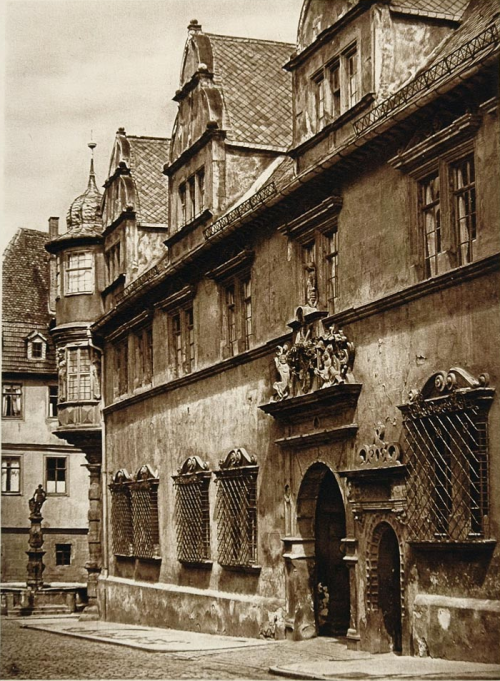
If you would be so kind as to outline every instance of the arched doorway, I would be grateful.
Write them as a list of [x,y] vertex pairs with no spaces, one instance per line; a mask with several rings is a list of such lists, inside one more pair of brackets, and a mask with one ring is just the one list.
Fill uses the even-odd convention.
[[346,537],[346,522],[344,504],[338,483],[330,470],[324,465],[323,475],[318,492],[315,517],[315,612],[318,635],[329,636],[345,636],[349,627],[350,611],[349,574],[340,542]]
[[402,623],[401,600],[401,581],[400,577],[401,567],[399,545],[397,537],[391,526],[387,523],[383,523],[377,527],[378,549],[377,571],[378,583],[378,605],[386,632],[392,644],[393,652],[402,652]]

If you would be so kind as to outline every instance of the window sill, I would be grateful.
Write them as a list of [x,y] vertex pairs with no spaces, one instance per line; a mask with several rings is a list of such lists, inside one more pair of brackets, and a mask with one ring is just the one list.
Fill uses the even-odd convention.
[[439,552],[484,553],[493,551],[497,543],[496,539],[482,539],[478,538],[467,541],[442,541],[438,540],[434,541],[407,541],[408,545],[415,550],[425,552]]
[[220,567],[227,571],[240,572],[252,574],[259,574],[262,568],[261,565],[226,565],[220,564]]
[[208,570],[212,569],[213,565],[213,561],[209,560],[202,560],[198,561],[179,561],[184,568],[193,569],[201,569]]

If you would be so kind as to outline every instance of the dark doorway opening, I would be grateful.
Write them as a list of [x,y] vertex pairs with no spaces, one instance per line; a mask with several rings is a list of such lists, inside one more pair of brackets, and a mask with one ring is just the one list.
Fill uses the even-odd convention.
[[338,483],[331,472],[327,470],[320,485],[316,508],[315,529],[316,578],[315,583],[315,614],[319,636],[345,636],[349,627],[350,613],[349,571],[345,562],[341,544],[342,539],[346,537],[346,524],[344,504]]
[[389,525],[385,525],[380,537],[378,557],[379,608],[382,613],[383,620],[387,633],[392,641],[393,652],[401,652],[402,648],[401,593],[400,566],[400,556],[398,540],[394,531]]

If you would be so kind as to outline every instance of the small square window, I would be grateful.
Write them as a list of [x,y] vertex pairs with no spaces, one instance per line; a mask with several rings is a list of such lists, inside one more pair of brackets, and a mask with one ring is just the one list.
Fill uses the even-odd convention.
[[71,565],[71,554],[72,544],[56,544],[56,565]]

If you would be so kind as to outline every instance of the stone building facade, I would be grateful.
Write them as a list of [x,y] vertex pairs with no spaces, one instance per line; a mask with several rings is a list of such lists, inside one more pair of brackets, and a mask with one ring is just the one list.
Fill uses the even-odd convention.
[[[164,162],[165,194],[153,197],[169,210],[163,252],[141,273],[130,266],[133,232],[120,231],[120,270],[108,275],[100,296],[105,312],[90,325],[93,341],[103,352],[102,566],[97,603],[105,619],[244,636],[302,639],[318,635],[344,635],[352,646],[373,651],[488,661],[496,660],[500,605],[498,589],[499,451],[493,434],[498,428],[498,200],[498,7],[488,0],[373,2],[305,0],[295,45],[206,34],[196,21],[191,22],[181,70],[178,113]],[[104,194],[103,253],[111,247],[111,236],[136,210],[112,184],[127,177],[127,163],[113,162]],[[145,184],[161,187],[154,151]],[[114,148],[123,150],[124,132]]]
[[85,564],[88,558],[87,525],[87,475],[82,466],[85,460],[81,451],[56,438],[58,386],[55,351],[50,332],[55,313],[53,302],[49,298],[51,263],[44,246],[47,239],[47,233],[29,229],[19,229],[5,250],[3,259],[2,368],[2,583],[26,583],[29,544],[30,512],[28,501],[40,483],[47,493],[43,524],[45,553],[43,578],[46,583],[86,583]]

